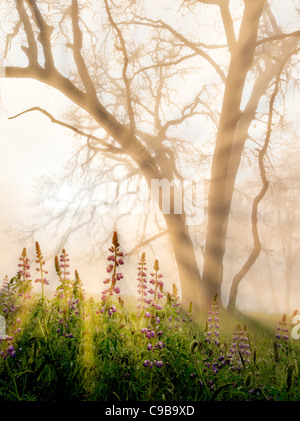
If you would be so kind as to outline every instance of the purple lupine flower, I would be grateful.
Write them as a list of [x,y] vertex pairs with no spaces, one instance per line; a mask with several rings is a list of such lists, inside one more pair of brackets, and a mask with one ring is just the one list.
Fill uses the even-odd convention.
[[101,299],[103,304],[102,308],[100,311],[101,314],[107,313],[110,316],[116,312],[116,307],[111,304],[111,297],[115,294],[120,294],[120,288],[115,283],[123,278],[123,274],[117,272],[117,267],[124,264],[123,258],[123,253],[119,249],[119,245],[117,232],[113,232],[112,245],[109,250],[112,254],[108,256],[107,260],[113,262],[113,264],[110,263],[107,267],[107,273],[112,273],[111,278],[107,278],[102,282],[105,284],[110,284],[110,286],[102,291],[102,295]]
[[[148,319],[148,328],[142,328],[141,331],[149,341],[147,347],[147,351],[155,354],[160,352],[165,346],[161,339],[163,332],[159,327],[161,320],[156,311],[160,311],[162,308],[158,301],[164,297],[163,284],[162,279],[163,275],[159,274],[159,265],[158,260],[155,260],[153,268],[154,272],[150,274],[152,277],[150,281],[151,287],[147,289],[146,271],[145,264],[145,253],[143,253],[138,268],[138,283],[139,303],[145,305],[143,312],[145,318]],[[160,360],[148,361],[145,365],[150,368],[154,366],[161,368],[164,362]],[[146,292],[149,296],[145,299]],[[140,304],[138,308],[142,308]],[[139,312],[139,317],[142,315]]]
[[149,289],[148,288],[148,293],[152,296],[149,302],[151,308],[151,312],[154,317],[155,311],[156,310],[162,310],[161,306],[158,302],[160,299],[164,297],[163,285],[163,281],[160,279],[164,276],[163,275],[158,273],[159,269],[159,263],[157,259],[156,259],[153,266],[154,272],[149,274],[152,276],[150,283],[154,286]]
[[71,309],[70,306],[70,302],[72,298],[72,287],[70,277],[69,278],[70,272],[70,261],[69,256],[65,249],[63,249],[59,257],[56,254],[55,259],[55,269],[57,274],[59,278],[60,284],[56,289],[55,295],[57,299],[59,304],[58,308],[60,313],[63,314],[64,322],[67,323]]
[[220,326],[218,322],[219,322],[219,319],[218,314],[219,316],[217,301],[217,295],[215,295],[209,308],[207,322],[208,329],[206,335],[206,342],[211,343],[212,343],[217,346],[221,345],[217,338],[219,337],[219,331],[218,331]]
[[18,290],[19,295],[23,300],[24,301],[30,300],[31,299],[31,295],[30,293],[32,289],[31,282],[30,265],[30,261],[28,257],[27,256],[26,248],[23,248],[23,250],[20,258],[19,259],[20,263],[17,266],[21,268],[17,273],[19,276],[20,280]]
[[9,357],[15,357],[16,355],[16,350],[14,344],[13,346],[14,338],[13,336],[6,336],[8,337],[4,338],[4,341],[6,341],[6,347],[5,351],[1,351],[0,354],[3,358],[3,359],[7,359]]
[[62,249],[62,252],[60,256],[59,262],[59,267],[61,268],[62,272],[62,276],[64,280],[69,281],[70,281],[69,274],[70,276],[70,270],[69,272],[70,264],[69,265],[70,260],[67,254],[65,249]]
[[289,331],[287,321],[286,316],[284,313],[281,320],[280,320],[276,329],[278,332],[275,337],[277,338],[275,339],[281,339],[281,343],[282,345],[285,344],[286,346],[286,343],[289,339],[289,334],[288,336]]
[[232,371],[236,370],[238,371],[241,369],[240,354],[243,358],[243,362],[247,364],[250,362],[248,358],[250,355],[250,341],[248,332],[246,326],[243,327],[239,324],[238,324],[234,333],[233,340],[230,350],[231,355],[231,359]]
[[145,317],[145,311],[143,311],[147,309],[148,300],[145,298],[147,294],[147,272],[145,256],[145,252],[143,252],[138,266],[138,275],[137,279],[138,283],[137,288],[138,295],[138,299],[137,299],[139,303],[137,307],[138,309],[142,309],[142,311],[138,312],[138,319],[140,320],[144,314]]

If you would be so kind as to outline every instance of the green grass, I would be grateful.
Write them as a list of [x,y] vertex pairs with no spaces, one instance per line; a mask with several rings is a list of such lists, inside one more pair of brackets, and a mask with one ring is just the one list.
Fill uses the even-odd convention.
[[[167,401],[296,401],[300,400],[300,365],[299,361],[300,341],[291,340],[291,318],[282,315],[250,314],[236,312],[234,316],[218,309],[216,300],[212,301],[210,308],[198,315],[186,314],[180,309],[176,287],[171,295],[164,292],[158,261],[154,263],[152,277],[148,284],[144,253],[138,267],[138,285],[140,301],[120,295],[121,275],[118,267],[124,263],[119,248],[117,234],[114,233],[107,269],[103,296],[98,301],[84,295],[79,274],[75,270],[75,279],[70,281],[68,256],[64,249],[59,259],[55,257],[55,267],[60,283],[53,298],[42,287],[42,295],[33,294],[32,281],[29,273],[30,263],[24,248],[20,259],[18,275],[10,280],[6,277],[4,285],[0,291],[0,313],[4,316],[6,324],[6,337],[0,340],[0,401],[7,401]],[[40,270],[40,281],[44,280],[43,257],[37,242],[37,260]],[[143,297],[141,285],[149,292]],[[277,331],[279,320],[284,331]],[[275,338],[279,334],[289,335],[285,338]],[[137,303],[144,305],[143,309],[137,310]]]
[[[116,313],[111,316],[96,313],[98,306],[94,301],[82,301],[81,316],[69,313],[69,329],[73,337],[66,338],[58,331],[61,315],[53,302],[43,306],[36,297],[31,304],[30,312],[24,316],[22,330],[16,337],[14,344],[16,355],[0,359],[0,400],[69,400],[114,401],[134,400],[141,401],[187,401],[210,400],[296,400],[300,399],[299,380],[299,344],[288,342],[287,346],[278,350],[277,358],[274,351],[277,317],[270,319],[268,325],[262,323],[256,318],[241,314],[233,318],[225,313],[220,315],[220,346],[206,342],[205,319],[182,322],[185,317],[181,312],[177,328],[169,329],[169,318],[174,309],[167,305],[158,313],[161,319],[159,328],[164,332],[160,338],[165,347],[154,351],[147,350],[148,340],[140,331],[145,322],[138,327],[136,314],[119,305]],[[250,336],[251,352],[248,364],[239,356],[240,371],[233,371],[230,364],[219,365],[214,373],[210,367],[224,356],[226,362],[236,323],[246,324]],[[144,360],[164,361],[162,367],[144,367]],[[6,342],[2,341],[1,347],[5,350]]]

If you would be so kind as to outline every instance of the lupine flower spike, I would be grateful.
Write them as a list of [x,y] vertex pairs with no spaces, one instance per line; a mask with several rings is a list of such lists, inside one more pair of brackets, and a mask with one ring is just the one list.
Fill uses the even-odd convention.
[[72,298],[70,305],[71,308],[74,312],[76,316],[79,316],[81,311],[83,301],[85,298],[83,286],[79,274],[77,270],[75,270],[75,279],[73,283]]
[[58,260],[58,256],[55,256],[55,269],[60,281],[60,285],[56,288],[56,293],[60,299],[64,299],[65,314],[66,313],[68,313],[68,299],[70,295],[70,277],[69,279],[70,271],[69,272],[70,263],[69,265],[70,260],[68,256],[68,254],[65,249],[63,249],[59,259]]
[[232,344],[230,349],[231,357],[231,361],[232,371],[236,370],[239,371],[241,370],[242,366],[249,363],[250,349],[250,341],[248,332],[246,326],[242,326],[238,324],[234,333],[233,338]]
[[[163,284],[162,279],[163,275],[159,274],[159,264],[158,260],[155,260],[154,267],[154,272],[150,274],[153,278],[149,281],[153,286],[147,291],[153,297],[146,302],[150,305],[150,310],[145,312],[145,317],[149,319],[148,327],[142,328],[141,331],[145,336],[148,340],[147,350],[153,352],[160,349],[164,348],[165,346],[161,339],[163,332],[159,327],[160,321],[157,311],[160,311],[162,308],[158,301],[164,297]],[[152,368],[154,366],[161,368],[163,365],[163,361],[159,360],[160,361],[155,360],[151,361],[146,359],[143,364],[146,367]]]
[[[288,349],[289,341],[289,331],[286,314],[283,314],[282,318],[278,323],[278,325],[276,331],[277,331],[275,336],[276,338],[274,342],[274,353],[275,361],[279,361],[281,357],[280,353],[283,350],[287,351],[286,350]],[[279,353],[279,349],[281,349],[281,350]]]
[[162,282],[163,275],[158,273],[159,269],[159,263],[157,259],[156,258],[153,268],[155,272],[150,274],[153,278],[149,282],[154,286],[148,290],[149,294],[151,294],[153,298],[151,302],[152,312],[154,315],[155,310],[161,310],[162,308],[160,304],[158,302],[160,299],[164,297],[163,288],[163,280]]
[[219,312],[217,302],[217,295],[215,295],[209,308],[208,316],[207,321],[207,329],[206,340],[208,343],[212,343],[218,346],[220,345],[219,338],[218,340],[219,334]]
[[31,278],[30,269],[30,261],[28,257],[27,256],[26,248],[23,248],[22,254],[18,261],[22,262],[18,264],[18,267],[20,267],[20,269],[17,273],[20,277],[19,296],[23,298],[23,300],[29,300],[31,297],[30,293],[32,288],[31,285],[31,281],[30,276]]
[[55,259],[55,269],[57,274],[61,281],[61,279],[62,274],[59,264],[58,256],[56,254]]
[[112,246],[108,249],[111,253],[107,259],[109,263],[107,267],[107,273],[111,273],[111,276],[103,281],[104,284],[109,285],[107,288],[102,291],[102,295],[101,299],[103,304],[102,308],[100,311],[102,314],[107,312],[109,316],[116,312],[116,306],[113,304],[111,299],[114,294],[119,294],[121,289],[117,286],[117,282],[123,278],[123,274],[116,271],[119,266],[124,264],[123,258],[123,253],[119,249],[119,245],[117,232],[115,231],[113,235],[112,242]]
[[148,304],[149,304],[149,299],[148,301],[146,297],[147,295],[147,271],[145,257],[145,253],[143,252],[139,263],[138,270],[138,279],[137,277],[138,284],[137,288],[138,296],[138,304],[137,306],[138,312],[137,316],[140,320],[144,314]]
[[37,283],[39,283],[39,281],[42,285],[42,301],[44,301],[44,285],[49,285],[49,282],[44,275],[48,273],[49,272],[42,267],[46,264],[45,263],[43,256],[41,252],[40,246],[38,242],[36,242],[36,263],[40,266],[35,270],[40,273],[40,278],[38,278],[34,281]]
[[83,285],[78,272],[79,271],[75,270],[75,280],[73,284],[73,297],[76,299],[83,300],[84,298],[84,292]]
[[65,249],[62,249],[62,252],[60,256],[60,262],[59,266],[62,270],[62,277],[66,282],[68,285],[70,281],[69,274],[70,276],[70,263],[69,265],[70,260],[68,256],[68,254]]
[[56,295],[59,300],[63,300],[63,306],[61,309],[59,305],[59,312],[62,316],[59,321],[60,328],[56,331],[66,338],[73,338],[73,335],[70,331],[70,323],[71,317],[70,313],[74,309],[76,314],[76,308],[72,301],[72,293],[73,293],[70,276],[70,260],[68,254],[65,249],[62,249],[62,253],[61,253],[59,258],[55,255],[55,269],[57,274],[59,278],[60,284],[56,290]]
[[283,344],[289,339],[288,333],[289,333],[288,325],[286,315],[284,314],[279,322],[277,329],[276,339],[281,339]]
[[2,287],[0,291],[0,311],[8,318],[9,314],[11,314],[15,312],[16,308],[15,304],[11,299],[12,292],[11,290],[11,286],[9,280],[8,275],[6,274],[4,279],[3,280]]

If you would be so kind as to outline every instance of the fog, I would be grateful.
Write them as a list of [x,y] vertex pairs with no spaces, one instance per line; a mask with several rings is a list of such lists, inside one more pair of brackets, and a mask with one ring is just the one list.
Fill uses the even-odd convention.
[[[1,80],[1,98],[2,102],[1,119],[2,134],[1,139],[1,218],[0,271],[2,279],[7,273],[10,278],[16,275],[19,256],[25,246],[32,261],[31,273],[34,278],[35,241],[39,241],[47,261],[50,283],[48,290],[52,292],[58,285],[54,267],[54,245],[51,230],[47,230],[38,236],[34,235],[25,241],[18,239],[19,230],[36,222],[37,179],[45,175],[63,174],[66,161],[72,156],[72,149],[75,143],[73,135],[67,130],[52,123],[45,117],[34,113],[12,120],[7,119],[25,109],[47,102],[47,110],[55,109],[58,103],[63,110],[69,104],[61,95],[32,81]],[[278,232],[265,229],[264,245],[274,252],[269,256],[263,253],[240,286],[238,298],[238,304],[241,309],[271,312],[285,311],[284,303],[286,290],[285,279],[287,269],[280,243],[274,246],[274,242],[278,241],[281,227],[277,226]],[[232,225],[229,236],[232,240],[226,256],[226,271],[223,283],[223,300],[227,301],[232,278],[245,259],[251,244],[250,221],[251,200],[242,199],[238,192],[236,202],[233,207]],[[105,277],[106,262],[105,247],[93,263],[87,263],[89,247],[93,246],[92,239],[86,238],[84,244],[81,238],[72,238],[64,245],[71,258],[71,269],[79,271],[87,293],[99,298],[102,290],[102,282]],[[170,244],[166,238],[155,242],[151,248],[148,244],[141,250],[146,250],[149,268],[156,257],[160,259],[167,289],[171,290],[172,282],[179,284],[175,263],[170,263],[172,256]],[[295,255],[291,289],[292,293],[290,307],[295,310],[299,307],[300,287],[297,278],[300,264],[298,240],[300,233],[299,218],[293,221],[291,246]],[[136,270],[139,255],[125,257],[124,276],[122,292],[126,294],[135,294]],[[120,231],[121,249],[128,252],[135,246],[135,239],[131,234],[135,227],[131,217],[127,217],[129,225],[121,224]],[[194,233],[194,238],[199,265],[203,264],[202,251],[201,230],[198,226],[190,228]],[[299,188],[299,178],[293,170],[289,171],[282,162],[286,177],[295,188],[298,196]],[[252,175],[249,169],[241,173],[241,178],[245,184]],[[297,201],[294,205],[297,212],[299,205]],[[240,244],[241,234],[244,239]],[[115,229],[111,224],[110,229]]]
[[[72,272],[78,270],[88,294],[100,298],[106,267],[106,256],[113,230],[118,230],[121,247],[125,254],[124,279],[120,288],[124,294],[135,295],[138,258],[144,250],[149,270],[158,257],[168,291],[175,282],[187,300],[197,295],[198,280],[209,287],[204,296],[220,289],[223,302],[227,305],[235,275],[244,268],[255,247],[258,254],[239,283],[236,304],[240,310],[271,312],[293,311],[299,307],[300,218],[299,207],[300,120],[298,31],[299,13],[293,0],[284,8],[280,2],[243,8],[243,2],[233,1],[227,11],[192,1],[177,8],[174,3],[128,4],[125,23],[120,8],[90,1],[84,9],[73,2],[70,11],[64,2],[42,8],[43,16],[53,25],[51,34],[36,35],[43,32],[36,18],[34,9],[14,10],[5,22],[0,44],[5,56],[3,74],[7,77],[1,79],[0,198],[0,277],[15,277],[19,257],[24,246],[32,263],[31,273],[34,279],[35,241],[39,242],[47,262],[51,292],[55,289],[58,281],[54,269],[54,257],[64,247],[70,255]],[[139,187],[147,188],[152,180],[188,180],[198,186],[201,197],[197,204],[196,220],[189,224],[186,215],[178,216],[174,202],[168,215],[141,210],[148,200],[147,194],[139,194]],[[130,207],[128,216],[107,205],[117,192],[117,200],[124,201],[120,178],[127,176]],[[24,32],[13,32],[18,17]],[[263,178],[267,185],[266,192],[259,198]],[[85,19],[89,26],[80,26]]]

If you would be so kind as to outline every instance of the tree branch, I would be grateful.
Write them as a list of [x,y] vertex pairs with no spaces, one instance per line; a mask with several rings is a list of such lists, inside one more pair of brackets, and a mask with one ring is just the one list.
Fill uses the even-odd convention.
[[143,241],[138,244],[132,249],[127,253],[124,254],[124,257],[127,256],[133,255],[136,251],[148,244],[157,239],[169,233],[168,232],[167,230],[164,231],[160,232]]
[[36,3],[36,0],[26,0],[28,6],[31,10],[37,26],[40,32],[39,36],[38,38],[42,46],[44,54],[45,62],[45,68],[54,68],[54,63],[50,39],[52,31],[53,31],[53,27],[47,24],[44,19]]
[[279,34],[266,38],[257,41],[256,46],[258,46],[266,43],[284,39],[292,37],[300,37],[300,30],[289,33]]
[[211,57],[211,56],[202,50],[194,43],[190,41],[172,27],[161,20],[154,21],[154,20],[144,17],[139,18],[147,22],[135,21],[127,22],[123,22],[129,24],[134,24],[144,26],[154,27],[155,28],[168,30],[169,32],[177,38],[186,46],[195,52],[202,57],[211,64],[219,75],[223,82],[225,82],[226,78],[221,68]]
[[105,6],[109,21],[116,32],[121,45],[121,49],[124,59],[123,67],[122,72],[123,80],[125,85],[126,93],[127,111],[129,116],[130,132],[133,136],[135,131],[135,121],[134,112],[132,107],[131,92],[130,82],[128,77],[127,72],[129,61],[126,47],[124,38],[120,29],[113,19],[107,0],[104,0]]
[[73,31],[73,55],[76,66],[81,79],[85,89],[87,93],[92,95],[93,97],[97,96],[95,88],[93,83],[90,77],[86,64],[81,54],[82,44],[82,33],[79,27],[79,21],[78,4],[77,0],[72,0],[71,11],[71,15]]
[[[39,107],[33,107],[8,118],[10,120],[18,117],[29,112],[35,111],[39,111],[50,119],[50,121],[61,126],[69,129],[82,136],[87,138],[88,146],[91,149],[98,152],[123,153],[127,153],[122,149],[109,144],[103,139],[90,134],[88,134],[77,128],[69,124],[56,119],[47,111]],[[92,148],[89,142],[90,139],[94,140],[104,146],[105,146],[105,149],[97,148]]]
[[17,0],[16,3],[16,8],[20,17],[20,19],[23,25],[27,40],[28,44],[28,48],[27,48],[23,46],[21,47],[27,56],[29,63],[33,65],[37,65],[38,63],[38,51],[36,42],[33,30],[28,16],[25,10],[23,0]]
[[229,9],[229,0],[224,0],[219,3],[219,5],[222,19],[225,31],[227,41],[230,52],[232,53],[236,45],[236,40],[232,18]]

